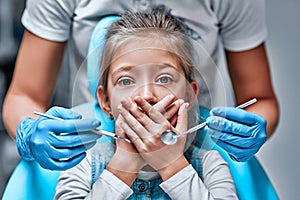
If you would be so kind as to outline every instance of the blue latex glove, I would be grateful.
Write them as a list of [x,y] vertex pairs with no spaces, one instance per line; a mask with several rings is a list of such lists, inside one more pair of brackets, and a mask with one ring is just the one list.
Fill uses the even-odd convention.
[[265,142],[267,137],[266,132],[266,120],[259,115],[248,112],[242,109],[235,108],[231,107],[216,107],[209,112],[211,116],[207,118],[206,123],[207,121],[206,131],[218,145],[222,148],[227,151],[231,158],[236,161],[245,162],[249,160],[260,148]]
[[81,120],[81,116],[73,112],[72,110],[59,107],[53,107],[46,112],[47,114],[65,119],[64,121],[55,120],[42,117],[35,120],[31,118],[24,118],[19,124],[16,133],[16,143],[19,153],[23,159],[28,161],[35,160],[44,168],[54,170],[65,170],[78,164],[86,155],[85,151],[93,146],[96,142],[96,141],[100,136],[96,134],[86,132],[86,133],[79,134],[76,132],[88,131],[97,128],[100,124],[99,120],[89,119]]

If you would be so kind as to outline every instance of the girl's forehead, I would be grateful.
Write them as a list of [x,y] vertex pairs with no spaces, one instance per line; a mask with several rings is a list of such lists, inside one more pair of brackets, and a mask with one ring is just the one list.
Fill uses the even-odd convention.
[[179,56],[178,56],[168,49],[162,45],[161,44],[145,42],[141,42],[135,41],[136,42],[131,42],[123,45],[115,52],[112,58],[111,67],[113,66],[120,65],[120,64],[133,66],[149,64],[155,63],[160,64],[165,64],[173,66],[178,66],[179,64]]
[[[156,61],[163,60],[167,60],[174,61],[180,58],[177,55],[171,51],[173,50],[169,48],[163,43],[158,40],[150,39],[141,40],[141,38],[140,38],[136,40],[130,40],[126,42],[117,48],[113,54],[112,59],[112,63],[113,63],[121,59],[122,61],[126,60],[135,59],[138,61],[144,61],[144,63],[139,63],[141,64],[145,64],[145,62],[156,60]],[[138,59],[141,57],[143,59]],[[162,58],[165,57],[165,59]]]
[[126,53],[150,50],[160,51],[160,53],[167,53],[172,54],[172,51],[174,51],[174,48],[173,50],[161,41],[159,40],[149,39],[145,38],[145,40],[143,40],[140,38],[136,40],[130,40],[119,46],[115,52],[115,56],[113,57],[118,57],[118,55],[126,54]]

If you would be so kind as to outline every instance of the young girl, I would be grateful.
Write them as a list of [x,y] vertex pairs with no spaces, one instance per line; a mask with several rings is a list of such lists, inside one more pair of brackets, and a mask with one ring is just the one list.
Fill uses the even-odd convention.
[[227,164],[217,151],[207,151],[201,148],[201,135],[180,137],[177,143],[173,145],[166,145],[161,140],[162,133],[169,130],[179,134],[185,131],[199,121],[194,114],[199,112],[195,101],[199,91],[197,82],[193,79],[195,76],[192,45],[179,21],[164,10],[156,9],[148,12],[129,13],[114,23],[108,31],[107,38],[102,57],[100,72],[101,78],[97,92],[98,102],[103,111],[115,119],[115,134],[131,139],[132,144],[122,140],[112,141],[103,136],[93,148],[88,153],[87,157],[77,166],[61,173],[57,187],[55,199],[196,199],[236,199],[235,187]]

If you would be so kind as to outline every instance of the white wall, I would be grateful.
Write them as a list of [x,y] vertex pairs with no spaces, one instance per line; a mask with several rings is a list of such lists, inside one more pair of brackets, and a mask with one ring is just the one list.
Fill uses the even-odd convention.
[[267,42],[268,52],[270,58],[274,87],[278,97],[281,109],[280,123],[274,135],[264,146],[260,151],[258,156],[274,185],[279,195],[280,199],[291,200],[300,199],[300,189],[299,185],[300,179],[300,144],[300,129],[299,131],[300,123],[300,69],[299,65],[300,55],[300,0],[267,0],[267,22],[269,34]]

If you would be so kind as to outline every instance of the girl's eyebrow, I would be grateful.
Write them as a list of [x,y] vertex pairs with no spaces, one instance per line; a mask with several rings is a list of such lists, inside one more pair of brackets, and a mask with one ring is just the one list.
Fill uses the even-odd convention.
[[131,69],[135,67],[133,66],[123,66],[114,71],[112,71],[112,79],[114,76],[115,75],[122,72],[127,72],[131,70],[133,70]]
[[[119,73],[129,72],[130,71],[134,68],[136,67],[134,66],[123,66],[121,67],[116,70],[112,72],[112,77],[113,79],[115,75]],[[155,65],[161,67],[159,68],[163,68],[167,67],[171,68],[175,70],[179,70],[178,69],[177,67],[172,65],[168,63],[164,63],[158,64],[152,63],[154,64],[148,64],[151,65]]]
[[164,63],[157,65],[161,67],[161,68],[168,67],[172,68],[176,70],[178,70],[178,67],[167,63]]

